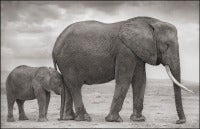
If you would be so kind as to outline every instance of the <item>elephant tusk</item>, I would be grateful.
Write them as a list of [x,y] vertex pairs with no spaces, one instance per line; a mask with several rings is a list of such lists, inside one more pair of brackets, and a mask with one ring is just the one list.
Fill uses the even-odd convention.
[[186,87],[177,81],[172,74],[168,65],[165,66],[165,67],[168,75],[172,81],[176,84],[178,85],[176,86],[178,86],[184,90],[189,92],[194,93],[194,92],[190,90]]

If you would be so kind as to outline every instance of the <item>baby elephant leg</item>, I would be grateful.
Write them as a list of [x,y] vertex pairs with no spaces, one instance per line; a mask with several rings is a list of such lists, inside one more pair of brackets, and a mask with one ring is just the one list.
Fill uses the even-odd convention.
[[24,108],[24,100],[21,100],[17,99],[16,101],[18,106],[19,114],[19,120],[28,120],[27,116],[25,115]]
[[46,105],[47,97],[45,91],[46,90],[41,89],[36,91],[35,90],[35,95],[37,99],[39,107],[39,117],[38,121],[41,122],[48,121],[48,119],[46,117]]
[[46,102],[45,115],[46,119],[47,118],[48,106],[49,106],[50,96],[50,92],[46,92]]
[[7,96],[7,101],[8,109],[7,122],[14,122],[15,121],[13,115],[13,108],[15,100],[14,98]]

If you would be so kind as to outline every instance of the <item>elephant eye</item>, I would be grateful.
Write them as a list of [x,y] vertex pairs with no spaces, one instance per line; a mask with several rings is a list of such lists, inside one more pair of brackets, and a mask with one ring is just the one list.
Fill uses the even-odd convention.
[[169,46],[170,45],[166,43],[162,45],[161,49],[161,53],[164,53],[168,48]]

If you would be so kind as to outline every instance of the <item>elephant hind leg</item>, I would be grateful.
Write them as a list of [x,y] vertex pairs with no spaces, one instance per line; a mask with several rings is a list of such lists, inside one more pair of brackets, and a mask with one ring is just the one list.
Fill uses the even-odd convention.
[[143,107],[144,95],[146,84],[146,79],[145,66],[144,62],[140,61],[136,66],[136,68],[133,75],[132,84],[133,100],[133,113],[130,118],[131,120],[136,121],[145,121],[145,118],[142,114]]
[[16,101],[18,106],[19,114],[19,120],[28,120],[27,116],[25,115],[24,108],[24,100],[21,100],[17,99]]
[[66,85],[64,85],[63,90],[61,92],[61,103],[60,114],[60,118],[57,120],[74,120],[75,116],[73,109],[73,101],[72,96],[69,89]]
[[75,118],[75,114],[73,110],[73,101],[72,96],[68,87],[65,86],[64,91],[65,95],[64,93],[65,100],[64,105],[65,109],[64,107],[64,112],[63,119],[66,120],[74,120]]
[[[75,118],[76,121],[91,121],[91,119],[88,113],[87,113],[83,103],[81,91],[82,83],[76,80],[79,80],[77,76],[76,78],[76,73],[75,75],[73,71],[70,76],[72,76],[70,77],[72,78],[64,78],[65,84],[67,85],[65,96],[66,94],[65,102],[66,100],[66,111],[68,111],[66,115],[72,117],[73,117],[74,113],[73,114],[72,104],[72,100],[73,98],[76,113]],[[69,77],[69,76],[65,76],[65,77]],[[69,98],[66,97],[68,96]]]
[[85,107],[83,103],[81,91],[81,87],[78,87],[77,85],[77,87],[71,90],[72,96],[74,101],[75,109],[76,113],[75,118],[76,121],[91,121],[91,117],[89,115],[86,111]]

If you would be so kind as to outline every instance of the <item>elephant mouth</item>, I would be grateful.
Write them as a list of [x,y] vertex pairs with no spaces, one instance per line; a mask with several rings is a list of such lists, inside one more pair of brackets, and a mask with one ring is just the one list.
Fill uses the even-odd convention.
[[172,74],[170,69],[168,65],[165,65],[165,69],[166,69],[168,75],[173,82],[182,89],[189,92],[194,93],[194,92],[190,90],[182,84],[177,81]]
[[162,55],[160,51],[157,47],[157,43],[156,41],[157,54],[156,66],[157,65],[159,65],[162,61]]

